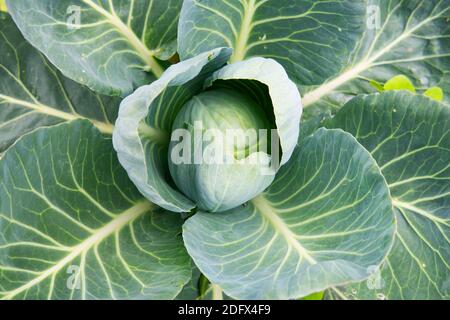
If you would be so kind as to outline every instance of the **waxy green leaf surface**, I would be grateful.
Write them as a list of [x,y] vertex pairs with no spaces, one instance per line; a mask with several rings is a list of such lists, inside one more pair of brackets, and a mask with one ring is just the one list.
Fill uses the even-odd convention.
[[37,128],[77,119],[89,119],[103,133],[111,135],[113,130],[113,123],[117,116],[119,99],[99,95],[65,77],[39,52],[30,45],[23,37],[8,14],[0,13],[0,149],[0,154],[18,138]]
[[348,289],[347,294],[360,299],[374,298],[401,299],[448,299],[450,295],[450,167],[450,107],[422,96],[415,96],[407,91],[361,96],[351,100],[326,126],[342,129],[352,134],[374,157],[388,183],[397,221],[397,229],[394,246],[382,267],[377,283],[363,283],[358,287]]
[[332,286],[362,280],[369,276],[370,266],[379,266],[392,244],[394,231],[394,219],[387,186],[375,162],[350,134],[337,130],[320,129],[315,134],[304,139],[294,153],[289,163],[282,167],[273,184],[262,194],[244,206],[225,212],[212,214],[200,212],[187,220],[183,227],[183,237],[189,253],[201,271],[209,280],[222,288],[227,295],[239,299],[294,299],[321,291]]
[[179,27],[179,52],[183,59],[194,56],[201,52],[222,46],[233,48],[232,63],[251,57],[257,56],[275,59],[284,66],[293,81],[302,85],[316,85],[341,72],[348,63],[354,47],[364,31],[366,2],[361,0],[353,1],[345,0],[329,1],[283,0],[228,0],[224,1],[208,0],[186,0],[183,4]]
[[147,84],[160,77],[164,69],[156,58],[167,60],[176,52],[176,39],[178,18],[182,2],[181,0],[132,0],[128,1],[114,0],[105,1],[91,0],[42,0],[38,1],[14,0],[7,2],[9,10],[26,39],[46,55],[66,76],[103,94],[125,96],[141,85]]
[[302,87],[306,115],[317,113],[326,110],[337,111],[349,98],[362,93],[372,93],[377,91],[370,85],[370,80],[375,80],[383,84],[396,75],[403,75],[409,78],[417,90],[421,93],[430,87],[437,86],[444,90],[446,103],[450,103],[450,26],[449,22],[450,14],[450,0],[368,0],[367,5],[367,13],[366,30],[363,37],[359,41],[351,62],[343,72],[318,86],[310,87]]
[[10,148],[0,162],[0,299],[173,299],[191,277],[191,264],[180,236],[182,220],[178,215],[167,214],[143,198],[130,181],[117,160],[112,148],[111,139],[105,139],[88,121],[77,121],[48,128],[44,128],[27,135]]

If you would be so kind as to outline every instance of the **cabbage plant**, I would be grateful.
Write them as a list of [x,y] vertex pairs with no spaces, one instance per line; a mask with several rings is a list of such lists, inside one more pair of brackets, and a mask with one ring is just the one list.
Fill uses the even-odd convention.
[[449,0],[422,0],[400,1],[368,0],[311,1],[303,0],[144,0],[140,1],[66,0],[8,0],[0,5],[0,87],[0,299],[448,299],[450,295],[450,117]]

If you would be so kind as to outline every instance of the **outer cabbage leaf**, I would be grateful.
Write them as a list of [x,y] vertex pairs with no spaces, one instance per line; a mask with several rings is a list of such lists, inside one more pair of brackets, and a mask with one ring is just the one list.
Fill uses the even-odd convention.
[[450,0],[370,0],[367,9],[368,13],[367,28],[364,37],[360,40],[350,65],[340,74],[328,80],[323,84],[316,87],[302,87],[303,99],[306,114],[316,113],[318,109],[329,109],[335,111],[356,94],[377,92],[370,84],[370,80],[375,80],[380,83],[384,83],[396,75],[403,75],[411,79],[416,89],[421,93],[427,89],[434,86],[442,88],[445,94],[444,101],[448,104],[450,100],[450,40],[450,25],[448,21],[450,17]]
[[227,295],[237,299],[294,299],[321,291],[331,286],[359,281],[368,277],[371,266],[378,266],[386,256],[392,244],[395,226],[387,185],[376,164],[369,154],[350,134],[337,130],[319,129],[316,133],[302,140],[289,162],[281,168],[273,184],[262,194],[244,206],[220,214],[198,213],[187,220],[183,227],[183,236],[188,251],[195,263],[206,277],[222,288]]
[[348,288],[343,292],[345,296],[364,299],[372,298],[403,299],[448,299],[450,295],[449,279],[450,275],[450,131],[450,107],[422,96],[416,96],[408,92],[404,91],[356,97],[344,106],[334,119],[327,121],[329,127],[340,128],[349,132],[369,151],[378,163],[389,186],[397,222],[396,240],[393,248],[379,272],[375,269],[372,281]]
[[65,77],[54,67],[49,63],[47,59],[29,44],[22,36],[9,15],[0,12],[0,134],[0,154],[19,137],[37,128],[77,119],[89,119],[103,133],[112,135],[113,127],[112,123],[116,120],[119,103],[119,99],[99,95]]
[[[219,69],[205,82],[205,87],[213,86],[213,90],[205,94],[215,98],[219,96],[220,87],[226,87],[227,94],[242,95],[256,102],[255,106],[267,122],[272,122],[277,130],[282,152],[280,159],[278,159],[278,153],[272,153],[271,158],[265,153],[251,153],[247,158],[232,164],[225,165],[221,164],[199,164],[194,179],[189,170],[184,171],[182,166],[170,166],[171,174],[179,178],[175,180],[179,188],[192,199],[197,199],[197,207],[202,210],[214,212],[219,212],[231,209],[253,198],[263,191],[272,183],[280,164],[285,164],[291,156],[296,145],[299,133],[299,123],[301,115],[301,99],[297,88],[294,83],[290,81],[283,67],[274,60],[262,58],[251,58],[245,61],[237,62]],[[218,102],[222,109],[233,99],[229,97],[227,102]],[[245,161],[252,158],[258,160],[254,162],[245,163]],[[234,116],[243,117],[245,113],[241,113]],[[268,172],[261,173],[262,167]],[[229,120],[234,121],[230,113]],[[185,179],[192,179],[190,183]],[[203,106],[209,103],[203,102]],[[204,186],[199,188],[198,184]],[[255,112],[251,115],[255,117]]]
[[144,199],[129,180],[118,162],[111,145],[111,139],[106,139],[86,121],[76,121],[47,128],[43,128],[25,136],[7,151],[0,163],[0,299],[170,299],[175,297],[191,277],[191,265],[180,235],[182,220],[179,216],[165,214],[162,210]]
[[235,49],[230,61],[234,62],[250,57],[259,56],[275,59],[284,66],[292,80],[300,85],[316,85],[341,72],[348,64],[353,51],[364,30],[366,12],[366,1],[362,0],[315,1],[305,0],[230,0],[223,1],[206,0],[185,0],[183,5],[179,26],[179,55],[184,59],[219,46],[226,46]]
[[7,1],[9,10],[26,39],[46,55],[66,76],[103,94],[125,96],[141,85],[147,84],[160,76],[164,70],[156,58],[167,60],[176,50],[176,32],[178,18],[182,0],[133,0],[129,1],[115,0],[106,1],[88,0],[41,0],[37,1],[21,0]]

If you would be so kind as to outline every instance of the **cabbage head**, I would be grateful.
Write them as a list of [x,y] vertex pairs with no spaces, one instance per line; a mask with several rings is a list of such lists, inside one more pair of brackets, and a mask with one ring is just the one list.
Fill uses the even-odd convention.
[[283,67],[273,59],[257,58],[226,65],[231,50],[220,48],[171,66],[158,81],[140,88],[122,102],[114,136],[114,144],[122,164],[137,187],[149,200],[166,209],[176,212],[188,212],[194,209],[209,212],[222,212],[243,205],[260,194],[272,183],[279,168],[289,160],[298,140],[301,111],[301,99],[296,85],[290,81]]

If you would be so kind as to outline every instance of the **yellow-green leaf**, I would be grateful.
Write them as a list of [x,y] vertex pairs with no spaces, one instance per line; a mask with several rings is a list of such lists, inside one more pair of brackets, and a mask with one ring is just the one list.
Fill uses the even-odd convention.
[[324,294],[323,290],[322,292],[313,293],[313,294],[307,296],[302,298],[301,300],[323,300]]
[[370,80],[370,82],[369,82],[371,86],[375,88],[376,90],[380,92],[385,91],[384,86],[383,84],[375,80]]
[[444,97],[444,94],[442,89],[438,87],[433,87],[426,90],[427,91],[423,94],[428,97],[429,97],[434,100],[439,101],[443,101]]
[[0,0],[0,11],[2,11],[6,12],[7,10],[7,9],[6,5],[5,0]]
[[385,83],[384,88],[386,91],[397,90],[405,90],[410,91],[414,93],[416,93],[415,87],[412,83],[409,78],[403,75],[399,75],[392,78],[388,81]]
[[79,83],[87,86],[94,91],[111,96],[127,96],[139,86],[151,83],[162,75],[164,68],[158,61],[169,59],[176,51],[177,18],[181,8],[182,0],[126,1],[60,0],[41,0],[37,1],[19,0],[7,0],[8,10],[25,38],[39,50],[67,77]]

